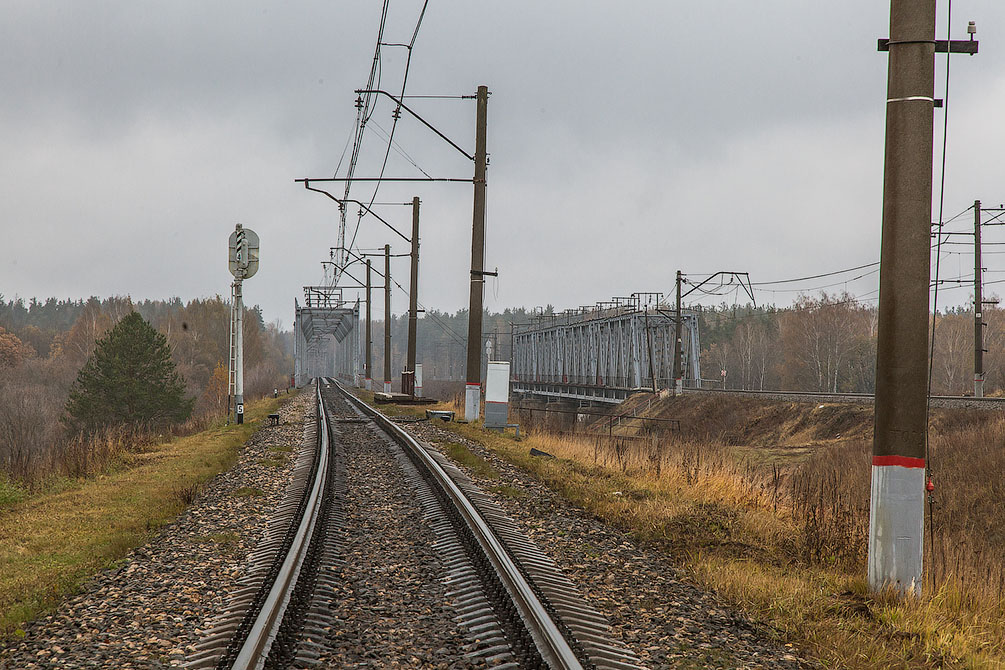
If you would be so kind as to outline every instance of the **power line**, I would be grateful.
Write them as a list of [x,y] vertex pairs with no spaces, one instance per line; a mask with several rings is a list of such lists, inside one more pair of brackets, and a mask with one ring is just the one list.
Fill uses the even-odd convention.
[[388,140],[389,144],[393,146],[396,152],[417,169],[424,175],[432,180],[432,176],[425,171],[401,146],[398,142],[393,141],[389,133],[378,124],[375,122],[371,121],[371,125],[377,128],[382,133],[384,138]]
[[[407,47],[407,54],[400,95],[405,94],[413,49],[429,0],[425,0],[418,18],[410,41]],[[388,143],[379,176],[374,188],[371,198],[371,204],[376,199],[381,183],[380,179],[383,178],[392,146],[397,123],[400,117],[400,109],[396,109],[393,115],[392,129],[388,135]],[[349,247],[353,245],[358,234],[362,217],[359,217]],[[380,48],[380,39],[378,39],[378,52]],[[372,86],[368,85],[367,90],[372,90]],[[368,99],[371,94],[367,93]],[[347,192],[349,187],[347,182]]]
[[809,288],[789,289],[764,289],[758,288],[757,291],[774,294],[779,293],[811,292],[843,285],[863,278],[875,274],[880,271],[878,267],[876,269],[842,281]]
[[[371,108],[371,94],[367,93],[365,98],[358,97],[356,103],[357,111],[355,135],[353,144],[353,148],[346,176],[350,178],[354,175],[362,145],[362,141],[367,121],[372,113]],[[368,80],[367,90],[372,90],[375,78],[379,81],[378,74],[380,67],[380,46],[385,28],[389,4],[389,0],[384,0],[381,14],[373,60]],[[340,206],[340,218],[338,240],[338,246],[345,249],[346,209]],[[352,181],[346,181],[344,199],[349,200]],[[346,256],[343,260],[343,264],[348,260]],[[359,224],[357,220],[357,231]]]
[[768,282],[757,282],[751,283],[751,286],[760,286],[773,285],[787,283],[791,283],[827,277],[863,269],[878,266],[879,262],[875,262],[854,267],[827,273],[798,278],[781,280]]

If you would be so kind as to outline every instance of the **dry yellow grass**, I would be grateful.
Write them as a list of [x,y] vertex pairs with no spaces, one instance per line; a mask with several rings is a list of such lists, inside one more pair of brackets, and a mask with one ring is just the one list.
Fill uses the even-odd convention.
[[[534,473],[543,483],[597,516],[673,553],[694,578],[758,619],[776,628],[805,654],[830,668],[1005,668],[1005,612],[999,583],[986,575],[1001,575],[999,557],[994,568],[985,565],[994,546],[1000,556],[1003,542],[998,532],[1004,518],[960,520],[968,503],[971,515],[993,515],[1000,494],[989,505],[966,495],[967,477],[944,464],[973,440],[989,445],[987,450],[968,450],[971,455],[997,449],[1005,442],[1005,418],[970,435],[966,431],[935,440],[935,454],[943,459],[943,529],[937,549],[946,555],[936,562],[954,566],[957,574],[944,567],[938,588],[919,599],[903,600],[895,596],[870,594],[866,585],[860,551],[833,546],[847,530],[845,523],[860,527],[861,500],[847,497],[834,470],[847,466],[849,454],[836,450],[818,464],[814,481],[825,481],[829,472],[835,483],[812,490],[821,500],[814,527],[798,518],[805,513],[778,484],[776,473],[741,462],[732,447],[679,440],[659,442],[602,440],[534,432],[517,442],[512,435],[485,431],[480,424],[445,424],[448,429],[479,442],[512,463]],[[952,536],[980,545],[980,553],[967,552],[966,543],[944,546]],[[1000,478],[985,477],[989,481],[977,490],[985,496]],[[993,540],[978,537],[974,529],[991,527]],[[529,456],[530,447],[550,453],[555,459]],[[949,535],[952,514],[957,517],[957,535]],[[957,458],[972,473],[975,463]],[[985,459],[991,473],[1003,471]],[[856,495],[869,496],[867,482]],[[849,449],[863,449],[858,442]]]
[[61,598],[75,591],[85,578],[106,567],[143,542],[160,527],[174,518],[184,507],[191,490],[234,463],[239,448],[258,427],[262,419],[277,408],[279,400],[268,399],[249,404],[244,425],[225,425],[221,422],[203,432],[147,446],[142,453],[122,455],[111,467],[94,477],[66,480],[54,490],[34,494],[0,508],[0,637],[18,633],[18,626],[56,604]]

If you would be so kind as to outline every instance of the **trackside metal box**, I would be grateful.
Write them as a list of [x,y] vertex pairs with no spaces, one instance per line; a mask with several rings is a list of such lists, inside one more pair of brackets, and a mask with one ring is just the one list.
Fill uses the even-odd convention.
[[507,426],[508,419],[509,379],[510,361],[489,361],[488,366],[485,391],[485,426],[492,428],[503,428]]

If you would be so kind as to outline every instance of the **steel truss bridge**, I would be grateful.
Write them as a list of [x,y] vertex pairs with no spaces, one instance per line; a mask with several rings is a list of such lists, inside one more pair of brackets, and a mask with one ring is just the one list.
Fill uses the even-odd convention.
[[[657,390],[674,387],[673,364],[677,312],[660,293],[636,293],[631,296],[553,315],[539,314],[532,324],[514,325],[511,382],[512,392],[571,399],[617,403],[638,390]],[[691,310],[681,310],[683,362],[682,371],[685,387],[701,388],[697,314]]]
[[302,387],[314,377],[336,376],[356,380],[361,373],[359,299],[351,303],[343,300],[341,288],[326,286],[304,286],[305,304],[302,308],[295,298],[294,342],[295,376],[295,386]]

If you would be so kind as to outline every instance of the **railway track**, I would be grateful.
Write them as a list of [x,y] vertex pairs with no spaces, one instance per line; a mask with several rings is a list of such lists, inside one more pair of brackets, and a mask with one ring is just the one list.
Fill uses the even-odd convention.
[[[865,404],[873,404],[875,395],[866,393],[838,393],[755,390],[714,389],[708,388],[698,389],[688,388],[684,391],[686,395],[723,395],[744,396],[786,401]],[[993,397],[977,398],[970,396],[932,396],[932,407],[995,410],[1005,409],[1005,397]]]
[[338,604],[338,569],[345,561],[338,528],[345,523],[346,471],[348,424],[365,424],[371,437],[390,451],[421,506],[434,537],[433,546],[440,557],[456,624],[468,642],[463,652],[474,667],[575,669],[582,668],[628,669],[641,667],[638,657],[612,640],[605,617],[587,605],[559,568],[518,531],[516,525],[440,453],[417,440],[385,416],[361,402],[330,379],[317,385],[315,416],[305,427],[305,448],[301,449],[286,497],[257,549],[249,558],[248,570],[224,610],[212,620],[188,667],[232,669],[308,667],[324,663],[327,645],[339,630],[333,614]]

